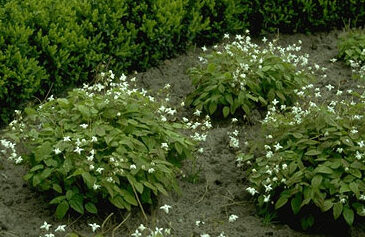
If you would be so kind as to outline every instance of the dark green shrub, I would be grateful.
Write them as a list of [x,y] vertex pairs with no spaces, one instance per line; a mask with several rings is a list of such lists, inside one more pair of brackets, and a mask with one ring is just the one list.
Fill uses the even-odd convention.
[[85,85],[83,89],[76,89],[70,92],[66,98],[55,99],[51,96],[46,103],[42,104],[36,109],[27,107],[23,116],[20,111],[16,119],[11,123],[5,137],[10,138],[18,144],[24,144],[24,154],[18,156],[14,144],[6,140],[0,140],[4,154],[9,154],[8,158],[16,163],[23,163],[30,168],[24,178],[33,188],[46,193],[51,200],[50,204],[57,205],[55,216],[62,219],[70,208],[82,214],[86,211],[95,214],[99,203],[108,201],[118,208],[131,210],[131,206],[136,206],[145,203],[152,204],[152,197],[160,193],[167,194],[167,190],[178,190],[175,178],[176,165],[182,160],[191,156],[195,143],[178,131],[186,126],[176,122],[172,122],[168,119],[177,111],[167,107],[167,103],[157,101],[145,92],[130,88],[123,75],[118,83],[112,82],[113,74],[109,72],[108,76],[101,76],[100,81],[92,86]]
[[[365,171],[364,161],[365,157],[365,118],[364,114],[365,100],[365,91],[360,98],[354,97],[352,102],[345,101],[336,99],[325,104],[315,103],[315,93],[324,92],[317,88],[313,92],[310,86],[302,89],[311,96],[306,98],[306,102],[281,111],[280,104],[272,106],[263,123],[263,130],[262,134],[249,141],[248,150],[245,154],[240,154],[237,159],[240,165],[247,165],[249,185],[247,191],[251,193],[261,210],[266,214],[290,208],[294,218],[287,216],[288,219],[298,220],[301,224],[302,228],[306,229],[319,222],[315,213],[326,213],[335,220],[341,217],[351,226],[358,216],[365,216],[365,183],[364,179]],[[326,86],[329,90],[334,87]]]

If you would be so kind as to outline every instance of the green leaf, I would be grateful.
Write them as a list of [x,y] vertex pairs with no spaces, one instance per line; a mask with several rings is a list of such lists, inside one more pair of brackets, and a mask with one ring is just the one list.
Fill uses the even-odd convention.
[[225,119],[229,114],[230,110],[228,106],[225,106],[223,109],[223,115]]
[[286,195],[282,195],[277,201],[275,204],[275,209],[279,209],[280,208],[286,204],[288,200],[288,196]]
[[217,108],[217,103],[215,102],[211,102],[209,105],[209,114],[212,115],[213,115]]
[[79,213],[82,214],[84,214],[83,199],[84,198],[80,195],[74,195],[74,196],[69,202],[70,205],[72,209],[73,209]]
[[354,218],[354,213],[352,209],[347,206],[345,206],[343,210],[343,216],[348,225],[352,226],[351,225],[353,224]]
[[313,171],[316,173],[332,174],[333,172],[333,170],[326,166],[321,165],[323,166],[319,166]]
[[126,201],[131,204],[135,206],[139,205],[138,204],[134,196],[129,193],[128,191],[124,190],[122,190],[121,194],[125,201]]
[[359,191],[358,184],[353,182],[349,184],[349,186],[350,190],[356,194],[357,195],[359,195]]
[[321,208],[322,212],[325,212],[332,208],[333,204],[332,200],[326,200],[323,202],[323,206]]
[[113,197],[109,197],[109,201],[115,206],[120,209],[124,209],[126,208],[125,203],[122,197],[118,195],[116,195],[116,196],[112,198]]
[[73,191],[69,189],[68,191],[67,189],[66,196],[67,200],[71,200],[74,195],[74,192]]
[[232,95],[230,94],[226,94],[225,97],[226,100],[231,106],[233,103]]
[[33,172],[44,168],[44,165],[40,164],[35,166],[31,169],[30,168],[30,172]]
[[181,145],[177,142],[174,143],[175,148],[179,155],[183,154],[182,153],[182,149],[183,149]]
[[52,199],[49,203],[50,204],[58,204],[62,202],[62,201],[66,199],[67,198],[63,195],[61,196],[59,196]]
[[55,183],[54,183],[52,187],[56,192],[61,193],[62,193],[62,189],[61,186]]
[[301,193],[297,193],[293,199],[291,200],[291,204],[292,210],[294,215],[298,214],[301,208],[302,201],[302,197]]
[[315,156],[320,154],[323,152],[316,150],[310,150],[306,152],[305,155],[310,156]]
[[96,126],[95,129],[95,133],[99,136],[101,137],[105,136],[105,129],[104,128],[100,126]]
[[48,142],[45,142],[41,145],[36,148],[34,152],[35,160],[38,162],[42,161],[40,160],[44,160],[48,158],[52,152],[52,148],[51,143],[47,141]]
[[315,175],[312,179],[311,181],[312,187],[316,189],[319,188],[320,184],[321,184],[323,177],[320,175]]
[[97,209],[94,203],[89,202],[85,204],[85,209],[90,213],[97,214]]
[[55,214],[56,218],[61,219],[64,217],[67,212],[69,208],[69,205],[67,201],[65,200],[63,201],[57,206]]
[[96,178],[91,175],[89,174],[91,173],[85,172],[81,174],[83,175],[82,176],[85,183],[88,187],[90,189],[92,188],[96,181]]
[[335,220],[338,219],[338,218],[341,214],[343,210],[343,204],[339,202],[337,203],[335,203],[333,207],[333,215]]

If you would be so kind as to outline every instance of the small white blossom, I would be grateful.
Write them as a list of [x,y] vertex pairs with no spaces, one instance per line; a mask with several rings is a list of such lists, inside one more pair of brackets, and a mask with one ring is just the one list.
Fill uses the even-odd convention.
[[160,207],[161,211],[162,209],[167,215],[169,212],[169,208],[170,210],[171,206],[166,204]]
[[65,136],[63,139],[63,141],[68,142],[66,141],[71,141],[70,137],[69,136]]
[[82,124],[79,126],[85,129],[88,127],[88,124]]
[[196,110],[193,114],[197,116],[200,116],[202,111],[198,110]]
[[76,153],[81,154],[81,151],[85,150],[79,147],[76,147],[74,151]]
[[277,150],[284,148],[279,144],[281,143],[276,143],[278,144],[274,145],[275,149],[275,151],[279,151]]
[[148,174],[149,172],[150,174],[156,171],[155,170],[154,168],[149,168],[148,170]]
[[262,201],[266,202],[269,202],[270,200],[270,194],[268,195],[262,195],[264,196],[264,200]]
[[57,149],[54,149],[54,153],[57,155],[61,153],[61,150],[59,148],[55,148]]
[[49,229],[52,225],[47,223],[46,220],[40,228],[41,229],[46,229],[44,230],[49,231]]
[[92,136],[91,142],[97,142],[98,140],[96,136]]
[[91,224],[87,224],[92,228],[93,233],[94,232],[101,227],[99,226],[101,225],[99,225],[95,223]]
[[96,172],[101,174],[104,169],[105,168],[99,167],[96,171]]
[[247,190],[245,191],[247,191],[253,196],[256,194],[254,193],[258,193],[255,188],[249,187],[245,189]]
[[59,225],[55,230],[55,232],[65,232],[66,225]]
[[330,84],[326,85],[328,86],[324,86],[330,91],[335,87]]
[[131,166],[130,164],[130,169],[133,170],[131,169],[136,169],[136,165],[132,164]]
[[229,216],[229,221],[230,223],[235,222],[238,218],[238,216],[233,214]]
[[168,150],[168,144],[166,143],[161,143],[161,148],[167,150]]
[[95,183],[93,185],[93,189],[96,190],[100,188],[102,186],[100,185],[99,185]]

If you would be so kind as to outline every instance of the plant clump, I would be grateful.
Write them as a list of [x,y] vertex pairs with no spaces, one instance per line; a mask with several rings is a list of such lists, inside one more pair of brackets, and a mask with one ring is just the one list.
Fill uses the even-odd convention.
[[[188,95],[187,104],[190,105],[211,115],[222,115],[225,117],[242,113],[249,115],[256,109],[265,109],[270,102],[276,99],[283,105],[292,105],[297,99],[297,95],[294,90],[303,86],[313,79],[313,68],[308,66],[308,55],[296,55],[301,49],[300,42],[284,48],[275,45],[276,40],[268,43],[266,38],[263,39],[263,47],[251,42],[250,36],[245,36],[237,35],[232,43],[226,43],[220,48],[215,46],[212,51],[199,58],[201,62],[199,66],[191,68],[189,73],[192,79],[195,89],[192,93]],[[204,51],[208,50],[203,46]]]
[[351,30],[343,35],[340,39],[338,46],[339,52],[338,57],[344,60],[347,65],[351,66],[354,76],[361,79],[365,79],[365,30],[359,30]]
[[[30,168],[24,178],[33,188],[46,193],[52,199],[49,203],[56,206],[55,216],[62,219],[70,209],[82,214],[86,211],[90,213],[97,213],[98,204],[102,202],[108,202],[121,209],[131,210],[131,206],[141,206],[145,203],[152,204],[152,198],[160,193],[167,195],[168,190],[178,190],[175,178],[177,166],[181,160],[191,157],[196,143],[179,131],[186,125],[176,122],[172,122],[177,111],[169,107],[165,101],[160,101],[148,95],[144,89],[138,90],[130,87],[126,77],[122,75],[117,83],[113,81],[115,76],[111,71],[107,74],[102,73],[94,85],[86,85],[81,89],[75,89],[69,93],[67,97],[55,99],[51,95],[46,103],[42,104],[36,109],[29,107],[25,109],[25,115],[18,111],[17,119],[10,123],[6,138],[1,140],[2,152],[16,163],[23,163]],[[16,149],[18,145],[25,151],[19,156]]]
[[[309,85],[301,90],[307,96],[305,101],[287,109],[278,103],[272,103],[263,124],[262,138],[247,142],[250,149],[239,154],[237,159],[238,165],[248,167],[248,174],[249,186],[247,190],[254,198],[260,209],[266,214],[278,212],[290,208],[292,213],[297,216],[303,229],[309,228],[320,221],[314,213],[326,213],[333,216],[333,221],[341,219],[349,225],[353,224],[357,217],[365,216],[365,184],[364,180],[365,170],[365,118],[364,114],[365,102],[365,91],[362,95],[349,89],[346,93],[353,98],[349,101],[339,99],[321,103],[316,102],[322,90]],[[328,85],[323,90],[333,90],[333,85]]]

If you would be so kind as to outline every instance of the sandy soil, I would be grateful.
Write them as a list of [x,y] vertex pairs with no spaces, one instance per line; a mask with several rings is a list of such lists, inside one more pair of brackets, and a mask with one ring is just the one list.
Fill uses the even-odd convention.
[[[182,191],[181,195],[173,194],[167,197],[163,196],[159,197],[155,206],[151,208],[147,207],[148,221],[144,219],[140,211],[136,208],[133,213],[120,227],[115,230],[115,236],[129,236],[142,223],[152,228],[156,226],[171,228],[172,236],[183,237],[199,236],[204,233],[214,237],[223,232],[229,237],[252,236],[299,236],[365,236],[360,227],[354,227],[350,229],[344,229],[331,234],[328,229],[323,229],[321,234],[307,234],[291,229],[288,225],[276,223],[267,223],[256,214],[256,209],[250,199],[250,195],[245,191],[246,185],[244,178],[244,171],[236,167],[234,152],[229,148],[227,132],[235,129],[239,130],[241,143],[250,137],[254,137],[260,125],[237,125],[233,128],[229,122],[215,122],[214,127],[209,133],[207,140],[203,145],[205,152],[198,159],[199,175],[194,183],[183,177],[179,176],[179,183]],[[104,224],[105,236],[112,236],[112,230],[127,217],[127,213],[106,208],[104,212],[96,216],[85,215],[80,217],[73,214],[60,223],[52,217],[52,210],[48,209],[41,195],[33,191],[29,187],[21,178],[26,173],[24,168],[15,166],[2,157],[0,161],[0,236],[7,237],[39,236],[40,232],[39,226],[45,221],[54,225],[61,224],[67,224],[69,229],[85,236],[93,236],[90,227],[86,224],[95,222],[101,224],[113,210],[115,214]],[[317,85],[326,85],[330,83],[343,90],[353,88],[358,82],[351,81],[351,70],[341,62],[332,63],[328,61],[337,55],[336,45],[339,31],[335,31],[328,33],[320,33],[312,35],[297,34],[291,35],[281,35],[279,43],[284,46],[292,43],[296,43],[299,39],[303,41],[303,52],[309,54],[311,61],[328,68],[326,79],[319,81]],[[139,84],[153,93],[167,83],[171,83],[172,89],[171,98],[173,103],[179,103],[193,89],[190,80],[186,73],[187,69],[197,63],[197,57],[201,53],[200,49],[192,49],[185,54],[171,60],[167,60],[157,67],[137,75]],[[166,204],[173,206],[168,215],[157,207]],[[188,176],[191,162],[187,161],[182,169]],[[232,213],[239,217],[235,222],[231,223],[227,220]],[[196,226],[196,221],[201,221],[200,225]],[[185,111],[185,115],[192,111]]]

